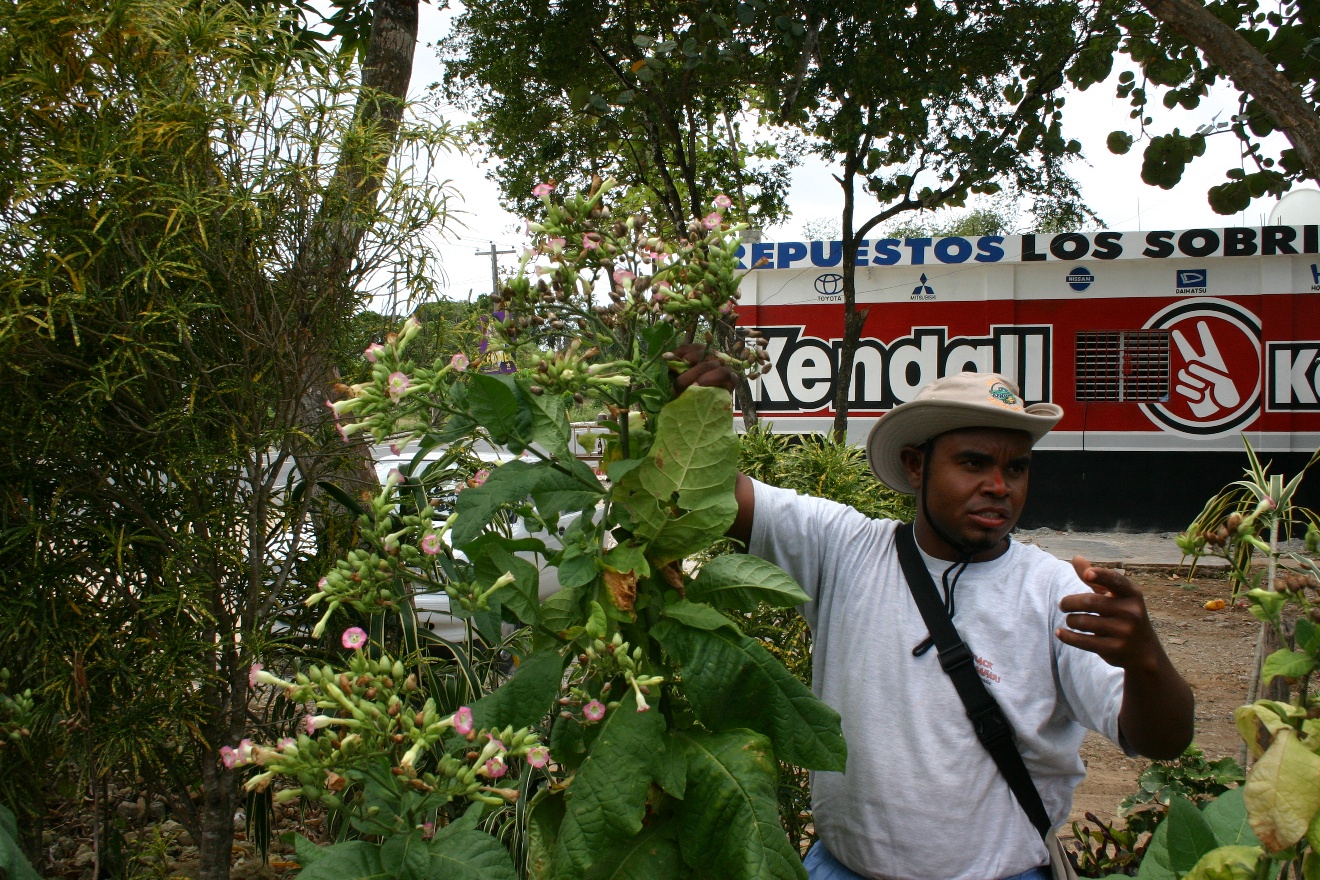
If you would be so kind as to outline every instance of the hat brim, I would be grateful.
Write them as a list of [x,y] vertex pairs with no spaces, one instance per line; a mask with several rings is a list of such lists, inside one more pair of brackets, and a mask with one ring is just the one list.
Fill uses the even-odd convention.
[[868,461],[874,474],[886,486],[905,494],[914,494],[899,456],[903,447],[918,446],[932,438],[949,431],[970,428],[994,428],[1025,431],[1035,444],[1058,423],[1063,414],[1062,407],[1052,403],[1032,404],[1021,411],[989,408],[983,405],[944,400],[917,400],[896,408],[880,418],[870,431],[867,442]]

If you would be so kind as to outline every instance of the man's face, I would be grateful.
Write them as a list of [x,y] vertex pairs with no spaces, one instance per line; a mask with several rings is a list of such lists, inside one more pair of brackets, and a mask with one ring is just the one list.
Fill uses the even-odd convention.
[[919,500],[923,497],[922,482],[926,481],[924,496],[926,516],[946,535],[960,544],[961,548],[952,546],[941,536],[922,529],[924,523],[918,520],[918,535],[927,551],[941,558],[957,559],[961,550],[970,550],[975,557],[992,558],[1004,537],[1016,524],[1026,500],[1031,449],[1031,436],[1023,431],[986,428],[975,428],[948,432],[934,439],[927,472],[923,473],[923,456],[920,449],[910,447],[903,450],[902,460]]

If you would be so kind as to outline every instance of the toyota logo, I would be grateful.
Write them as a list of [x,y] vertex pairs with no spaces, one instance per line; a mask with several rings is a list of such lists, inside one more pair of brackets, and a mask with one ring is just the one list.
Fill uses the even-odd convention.
[[843,291],[843,284],[844,278],[841,274],[833,273],[827,273],[819,276],[815,279],[814,284],[815,290],[822,295],[840,295]]

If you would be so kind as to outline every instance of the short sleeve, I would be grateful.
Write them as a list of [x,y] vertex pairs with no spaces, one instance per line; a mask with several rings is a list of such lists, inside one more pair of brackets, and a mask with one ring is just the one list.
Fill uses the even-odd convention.
[[[1054,638],[1058,683],[1068,714],[1078,723],[1105,736],[1131,754],[1127,746],[1120,739],[1118,721],[1124,693],[1124,670],[1107,663],[1097,654],[1068,645]],[[1052,586],[1054,628],[1066,627],[1066,614],[1057,606],[1064,596],[1086,590],[1085,586],[1076,577],[1071,567],[1066,565],[1066,571],[1062,567]]]
[[859,554],[870,540],[878,522],[843,504],[775,487],[753,480],[755,506],[748,552],[778,565],[795,579],[812,601],[799,609],[811,628],[816,630],[818,609],[825,598],[820,593],[836,580],[834,574],[840,567],[847,568],[850,554]]

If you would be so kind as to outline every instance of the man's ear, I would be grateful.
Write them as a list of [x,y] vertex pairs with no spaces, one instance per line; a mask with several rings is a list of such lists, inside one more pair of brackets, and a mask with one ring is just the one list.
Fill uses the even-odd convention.
[[900,451],[900,461],[906,472],[909,484],[914,490],[920,489],[924,462],[924,454],[920,448],[912,446],[905,446]]

